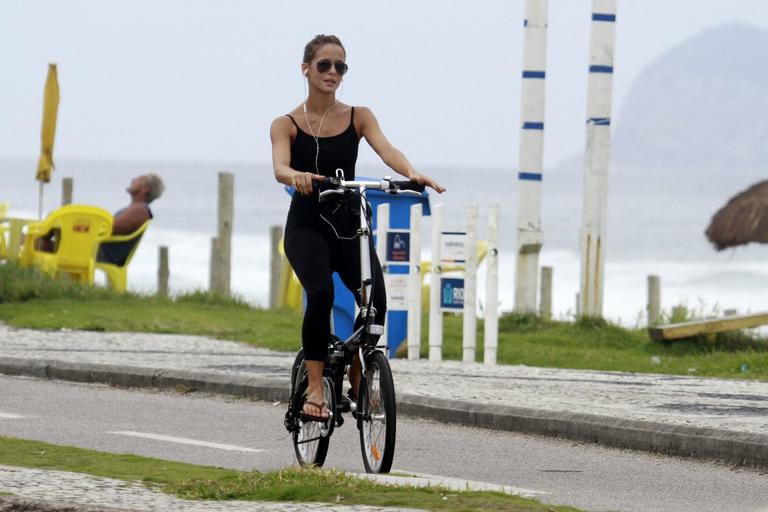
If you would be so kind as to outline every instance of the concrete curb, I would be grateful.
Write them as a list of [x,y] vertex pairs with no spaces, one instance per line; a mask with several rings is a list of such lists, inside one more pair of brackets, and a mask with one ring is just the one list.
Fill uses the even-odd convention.
[[[449,400],[402,393],[398,398],[398,409],[401,414],[445,423],[507,431],[556,436],[579,441],[593,442],[601,445],[711,460],[732,464],[768,468],[768,436],[716,429],[616,418],[607,416],[511,407],[501,407],[456,400]],[[220,374],[192,371],[130,367],[103,364],[81,363],[0,357],[0,374],[62,380],[87,383],[97,383],[128,387],[199,391],[210,393],[247,397],[270,401],[286,401],[289,393],[287,379]]]

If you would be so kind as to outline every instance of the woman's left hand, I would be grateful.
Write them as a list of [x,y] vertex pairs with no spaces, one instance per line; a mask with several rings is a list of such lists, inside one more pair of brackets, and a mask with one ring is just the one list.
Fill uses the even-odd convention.
[[412,173],[409,177],[410,180],[415,182],[429,187],[439,193],[443,193],[446,189],[440,185],[431,178],[425,175],[417,173]]

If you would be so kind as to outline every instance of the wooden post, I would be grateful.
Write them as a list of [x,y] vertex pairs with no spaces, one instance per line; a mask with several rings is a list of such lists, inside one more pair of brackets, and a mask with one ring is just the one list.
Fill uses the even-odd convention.
[[69,177],[63,177],[62,180],[62,194],[61,205],[63,206],[68,205],[72,203],[73,193],[73,178]]
[[463,362],[475,362],[476,344],[476,293],[477,271],[477,260],[476,237],[478,210],[476,206],[468,206],[467,211],[467,219],[465,255],[464,296],[463,319]]
[[443,221],[443,203],[434,205],[431,212],[432,221],[431,259],[430,282],[429,331],[429,361],[442,361],[443,322],[440,304],[440,282],[442,269],[441,266],[441,256]]
[[540,297],[539,314],[542,320],[547,321],[552,320],[552,297],[553,275],[553,268],[551,267],[545,266],[541,268],[541,288]]
[[220,275],[221,271],[220,258],[220,253],[218,247],[218,239],[215,237],[211,237],[210,262],[209,289],[211,294],[216,294],[220,293],[220,284],[221,280]]
[[421,233],[422,207],[421,202],[410,206],[410,242],[409,265],[408,300],[407,341],[408,353],[408,360],[418,360],[420,357],[421,335],[421,271],[420,267],[421,259]]
[[602,317],[607,224],[608,179],[610,148],[611,104],[616,14],[616,0],[593,0],[590,56],[588,80],[585,165],[584,176],[583,215],[580,239],[581,263],[580,288],[580,314],[592,317]]
[[500,212],[499,205],[492,205],[489,209],[488,237],[488,252],[486,258],[487,263],[486,284],[484,331],[484,365],[496,365],[497,358],[498,336],[498,256],[499,234],[499,222]]
[[169,288],[169,271],[168,246],[159,246],[158,282],[157,295],[160,297],[164,298],[168,296]]
[[[212,247],[211,270],[211,292],[227,296],[230,294],[231,266],[231,244],[234,209],[234,174],[225,172],[218,172],[218,231],[217,240]],[[218,267],[214,270],[213,266]]]
[[270,283],[269,308],[274,309],[279,306],[280,274],[281,264],[281,257],[279,249],[280,244],[283,237],[283,230],[282,226],[277,225],[270,228],[270,238],[271,242],[270,247]]
[[[381,265],[386,287],[387,266],[386,255],[386,245],[387,233],[389,229],[390,205],[385,203],[378,205],[377,209],[376,220],[377,225],[376,230],[376,253]],[[389,345],[388,325],[387,318],[390,316],[388,312],[385,317],[384,326],[384,331],[380,339],[383,339],[386,346],[389,350],[390,344]]]
[[277,303],[276,307],[281,308],[285,307],[287,304],[287,297],[286,297],[292,273],[292,269],[286,256],[281,256],[279,268],[279,283],[278,288]]
[[650,327],[658,324],[661,316],[661,290],[660,277],[656,275],[649,275],[647,279],[648,294],[647,301],[647,308],[648,326]]
[[526,0],[523,39],[521,106],[521,132],[519,142],[517,246],[514,311],[535,314],[539,260],[539,255],[543,240],[541,217],[541,196],[543,169],[543,151],[545,108],[545,80],[547,36],[548,0]]

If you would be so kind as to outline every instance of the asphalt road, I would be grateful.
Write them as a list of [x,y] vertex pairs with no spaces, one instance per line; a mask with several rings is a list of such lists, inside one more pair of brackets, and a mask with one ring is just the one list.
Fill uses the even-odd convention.
[[[575,506],[586,510],[655,511],[768,511],[768,474],[748,469],[734,469],[722,465],[599,447],[550,438],[460,427],[401,417],[398,422],[398,439],[393,470],[445,476],[494,483],[538,493],[541,501]],[[295,464],[292,443],[282,424],[285,405],[205,395],[116,389],[111,387],[0,376],[0,434],[112,452],[125,452],[171,460],[248,470],[271,470]],[[363,471],[357,431],[350,421],[334,433],[326,466],[357,473]]]

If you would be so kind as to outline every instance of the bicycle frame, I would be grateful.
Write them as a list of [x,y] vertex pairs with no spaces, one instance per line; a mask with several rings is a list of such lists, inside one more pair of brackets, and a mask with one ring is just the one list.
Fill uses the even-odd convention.
[[[367,189],[377,182],[345,181],[343,173],[339,168],[336,174],[342,188],[346,190],[356,189],[359,196],[359,224],[358,233],[360,253],[360,298],[359,315],[363,317],[362,325],[355,330],[348,338],[340,342],[344,348],[343,367],[351,362],[352,349],[357,348],[362,370],[363,379],[366,371],[365,358],[366,352],[378,348],[369,346],[368,339],[371,334],[378,335],[383,334],[383,327],[373,323],[376,312],[375,308],[372,304],[372,294],[375,284],[381,285],[381,283],[373,283],[371,263],[371,253],[372,249],[370,224],[371,218],[366,196]],[[337,350],[332,350],[330,363],[339,362],[334,358],[343,355]],[[378,188],[384,188],[381,181]]]

